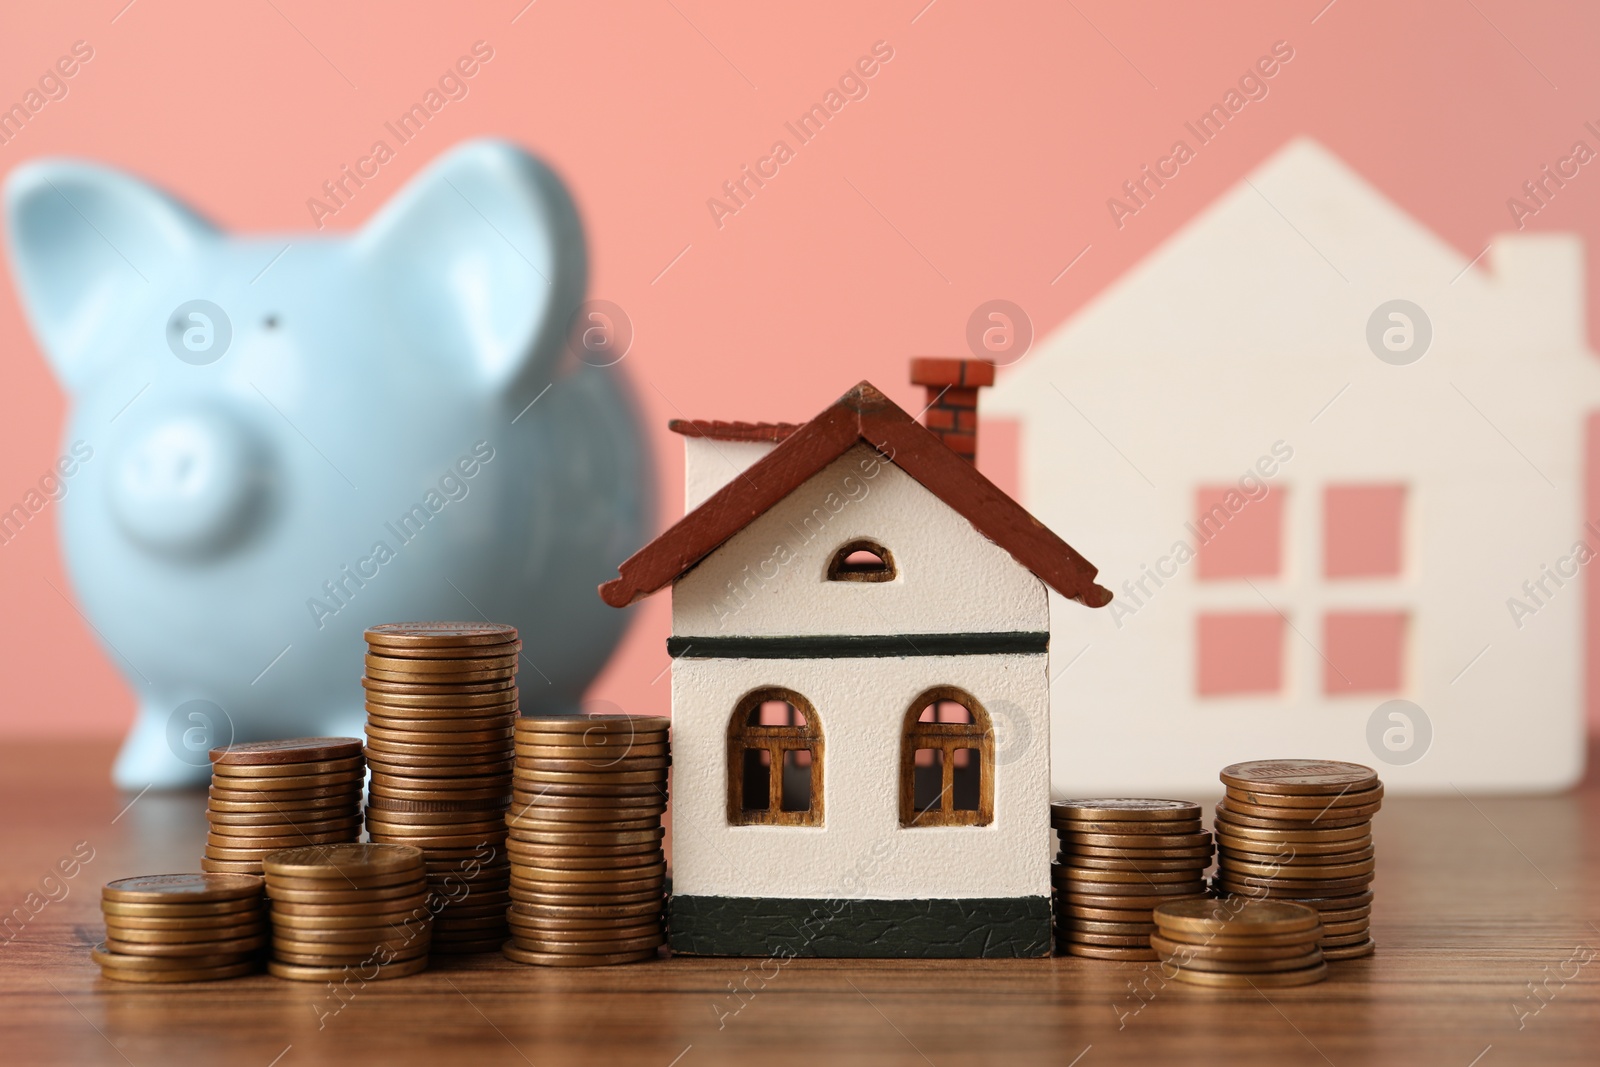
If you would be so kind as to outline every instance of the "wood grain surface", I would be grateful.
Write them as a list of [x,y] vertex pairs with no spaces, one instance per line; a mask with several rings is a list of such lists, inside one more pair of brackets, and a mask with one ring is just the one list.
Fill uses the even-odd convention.
[[[955,1065],[976,1063],[1313,1065],[1436,1064],[1463,1067],[1596,1062],[1600,1041],[1600,800],[1594,782],[1566,797],[1388,798],[1375,824],[1379,865],[1373,926],[1380,949],[1374,958],[1336,964],[1327,982],[1303,989],[1225,994],[1163,982],[1153,967],[1075,959],[925,962],[681,959],[609,969],[565,971],[520,967],[493,956],[446,961],[417,977],[370,985],[337,1002],[326,987],[259,977],[195,986],[147,987],[105,982],[90,962],[87,948],[101,937],[97,895],[105,880],[140,873],[196,870],[205,828],[201,794],[119,794],[108,785],[110,747],[13,743],[0,754],[5,849],[0,850],[0,906],[7,910],[54,895],[0,950],[0,1064],[192,1064],[291,1067],[308,1064],[641,1065],[691,1067],[714,1063]],[[71,879],[45,882],[81,841],[94,855]]]

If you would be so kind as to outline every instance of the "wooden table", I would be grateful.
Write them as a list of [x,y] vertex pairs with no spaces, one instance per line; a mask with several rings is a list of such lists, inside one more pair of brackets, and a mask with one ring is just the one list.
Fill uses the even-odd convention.
[[1305,989],[1223,994],[1160,981],[1136,965],[1083,960],[907,962],[672,960],[612,969],[569,971],[521,967],[494,956],[444,961],[420,976],[360,988],[340,1008],[326,987],[259,977],[195,986],[123,986],[100,978],[87,949],[100,938],[98,888],[112,877],[196,869],[204,831],[201,795],[121,795],[107,784],[111,750],[103,745],[11,744],[0,756],[5,838],[0,907],[21,906],[59,860],[84,841],[94,856],[0,951],[0,1064],[188,1064],[294,1067],[309,1064],[636,1064],[695,1067],[718,1062],[951,1065],[972,1063],[1133,1064],[1440,1064],[1458,1067],[1600,1062],[1600,787],[1558,797],[1389,799],[1376,822],[1380,867],[1374,916],[1377,956],[1334,965],[1329,981]]

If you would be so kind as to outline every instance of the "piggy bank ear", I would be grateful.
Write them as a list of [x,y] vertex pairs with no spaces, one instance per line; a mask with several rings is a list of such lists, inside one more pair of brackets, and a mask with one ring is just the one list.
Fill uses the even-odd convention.
[[144,304],[154,282],[178,265],[198,245],[215,237],[215,228],[163,192],[116,170],[73,161],[36,161],[15,169],[5,185],[5,200],[11,261],[24,308],[60,380],[70,389],[84,383],[96,360],[106,356],[106,340]]
[[386,304],[417,339],[462,365],[490,390],[511,391],[551,374],[563,344],[569,319],[581,300],[586,282],[587,262],[581,226],[571,199],[556,175],[526,152],[503,141],[483,140],[461,145],[430,165],[377,214],[356,239],[357,252],[369,262]]

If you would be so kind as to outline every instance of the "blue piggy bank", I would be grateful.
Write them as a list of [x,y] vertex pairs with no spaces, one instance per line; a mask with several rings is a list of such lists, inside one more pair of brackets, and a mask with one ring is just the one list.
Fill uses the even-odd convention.
[[469,142],[431,164],[354,236],[229,237],[165,193],[115,170],[69,161],[33,162],[14,171],[5,189],[12,268],[35,335],[73,403],[62,452],[73,472],[59,514],[66,564],[83,613],[138,695],[138,716],[114,766],[121,787],[179,787],[208,779],[207,747],[239,741],[306,735],[359,735],[363,725],[362,630],[377,621],[485,618],[518,626],[525,645],[518,677],[524,711],[572,711],[615,645],[624,623],[594,591],[642,541],[652,512],[649,459],[619,366],[611,319],[582,305],[588,264],[578,214],[559,179],[530,155],[504,142]]

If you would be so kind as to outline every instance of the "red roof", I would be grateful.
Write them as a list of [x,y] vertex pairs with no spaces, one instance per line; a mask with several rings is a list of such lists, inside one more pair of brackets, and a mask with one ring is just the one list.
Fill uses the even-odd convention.
[[[817,473],[860,442],[871,445],[1061,595],[1095,608],[1111,601],[1111,592],[1095,583],[1097,569],[934,435],[865,380],[815,418],[782,437],[746,437],[738,439],[781,441],[772,451],[619,566],[619,577],[600,586],[602,600],[614,607],[624,607],[654,593],[674,581]],[[772,433],[786,424],[692,423],[695,427],[763,426]]]
[[802,428],[803,424],[789,423],[761,423],[674,419],[667,424],[670,431],[686,436],[706,438],[719,441],[781,442]]

